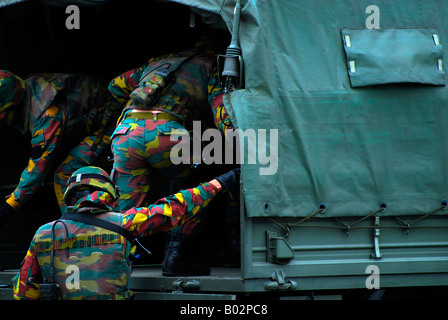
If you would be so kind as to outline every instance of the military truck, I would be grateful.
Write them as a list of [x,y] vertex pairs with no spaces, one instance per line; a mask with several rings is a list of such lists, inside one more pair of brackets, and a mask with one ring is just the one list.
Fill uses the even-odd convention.
[[[162,276],[160,266],[136,265],[132,274],[131,287],[136,293],[136,299],[244,299],[256,297],[269,299],[434,298],[447,297],[448,275],[448,153],[443,147],[447,142],[448,95],[444,60],[448,26],[443,20],[448,14],[448,3],[438,1],[398,0],[342,0],[258,1],[175,0],[161,2],[156,6],[180,6],[192,11],[188,17],[228,30],[227,49],[218,59],[223,83],[229,84],[223,101],[240,136],[239,145],[241,172],[239,216],[240,222],[240,266],[235,268],[213,267],[209,276],[171,278]],[[2,273],[3,285],[12,272]]]

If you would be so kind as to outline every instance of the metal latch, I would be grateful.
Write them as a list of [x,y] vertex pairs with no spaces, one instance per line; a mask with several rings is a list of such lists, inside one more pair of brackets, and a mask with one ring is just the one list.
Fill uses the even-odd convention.
[[284,237],[280,237],[274,232],[266,231],[267,247],[267,261],[271,263],[280,264],[286,264],[290,262],[294,257],[294,251],[288,243]]
[[270,278],[271,281],[264,282],[264,286],[265,290],[293,290],[297,288],[297,284],[295,281],[289,280],[285,280],[286,276],[282,269],[275,269],[273,273]]

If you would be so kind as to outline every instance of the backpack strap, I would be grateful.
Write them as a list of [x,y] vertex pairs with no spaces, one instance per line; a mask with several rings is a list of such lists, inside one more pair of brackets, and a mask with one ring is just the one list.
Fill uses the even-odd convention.
[[130,95],[130,101],[131,99],[133,104],[124,108],[118,122],[120,122],[124,114],[130,109],[142,109],[146,110],[151,108],[163,94],[167,88],[169,88],[172,83],[173,75],[184,63],[192,58],[201,51],[198,49],[191,49],[179,53],[175,55],[171,55],[163,57],[158,60],[154,61],[155,66],[151,67],[150,66],[146,67],[141,77],[138,85]]
[[149,74],[154,71],[165,79],[169,77],[184,63],[191,58],[199,53],[199,49],[191,49],[189,50],[183,51],[171,57],[168,57],[161,59],[164,62],[160,64],[153,68],[147,68],[143,74],[142,73],[141,79],[143,79]]

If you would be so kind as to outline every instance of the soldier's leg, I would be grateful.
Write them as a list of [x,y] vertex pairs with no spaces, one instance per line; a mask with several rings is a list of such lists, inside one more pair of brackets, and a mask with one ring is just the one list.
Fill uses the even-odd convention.
[[[192,171],[190,163],[186,163],[174,164],[171,158],[171,151],[180,142],[176,139],[172,138],[173,133],[174,134],[178,135],[183,133],[188,135],[188,131],[180,124],[174,121],[159,120],[156,122],[152,122],[152,124],[156,124],[155,130],[148,126],[145,135],[148,164],[164,177],[166,181],[166,184],[170,184],[170,193],[178,192],[184,182],[189,178]],[[173,233],[181,232],[185,229],[183,233],[190,235],[195,226],[199,222],[198,218],[193,221],[188,220],[174,228]],[[188,155],[189,159],[192,156]]]
[[150,189],[151,183],[150,173],[152,169],[147,165],[144,138],[145,125],[144,120],[130,119],[125,119],[117,128],[112,137],[112,150],[114,161],[111,177],[113,181],[120,190],[120,196],[117,206],[117,210],[124,211],[134,207],[138,207],[146,205],[145,200],[146,195]]
[[[187,276],[206,275],[210,273],[210,269],[207,262],[203,260],[200,251],[197,247],[197,241],[192,236],[199,225],[206,209],[193,216],[184,216],[179,224],[172,230],[166,246],[162,274],[165,276]],[[176,139],[172,139],[170,135],[181,132],[187,133],[185,128],[177,122],[172,121],[170,122],[160,122],[156,131],[148,132],[147,141],[147,149],[149,154],[148,161],[150,165],[165,176],[171,182],[182,181],[182,179],[188,179],[191,173],[191,163],[174,165],[170,156],[172,149],[179,143]],[[179,190],[172,190],[173,193]]]
[[73,172],[85,166],[93,165],[95,160],[110,147],[110,141],[111,129],[108,129],[97,142],[98,131],[93,134],[93,135],[85,137],[83,141],[71,151],[67,157],[56,170],[54,174],[54,187],[56,195],[62,214],[65,212],[66,205],[65,204],[63,198],[66,188],[66,181],[69,179]]

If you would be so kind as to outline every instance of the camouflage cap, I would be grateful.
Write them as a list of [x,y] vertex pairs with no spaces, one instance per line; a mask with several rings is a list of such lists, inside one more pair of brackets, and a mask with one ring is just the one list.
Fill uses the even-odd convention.
[[87,166],[82,168],[75,171],[67,182],[67,188],[64,194],[64,201],[69,204],[74,191],[79,188],[86,186],[92,187],[97,190],[106,191],[110,196],[114,202],[119,196],[118,188],[115,185],[110,178],[110,176],[102,169],[98,167],[91,166]]
[[0,70],[0,113],[2,113],[11,107],[20,104],[25,94],[26,90],[26,86],[24,81],[19,77],[11,72],[4,70]]

